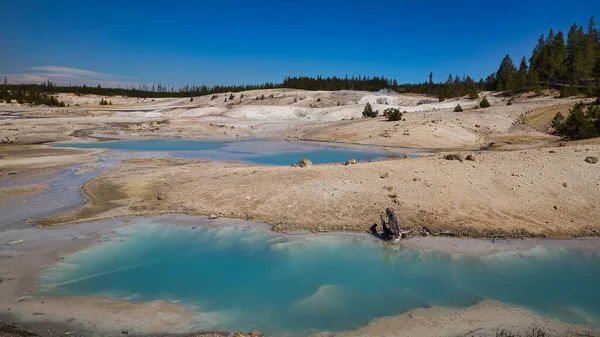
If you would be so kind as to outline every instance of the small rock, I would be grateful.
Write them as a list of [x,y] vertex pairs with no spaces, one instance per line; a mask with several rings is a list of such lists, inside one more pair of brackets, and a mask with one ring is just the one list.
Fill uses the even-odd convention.
[[458,154],[449,154],[444,156],[444,159],[449,160],[457,160],[462,161],[462,157]]
[[309,167],[313,165],[312,161],[308,159],[302,159],[298,162],[298,166],[302,168]]
[[210,214],[209,219],[217,219],[218,217],[218,215],[214,214]]
[[552,207],[556,210],[558,210],[558,207],[556,206]]
[[161,200],[164,198],[160,195],[158,195],[157,198],[157,200]]
[[597,157],[592,157],[590,156],[585,158],[585,162],[589,163],[590,164],[595,164],[599,162],[597,161],[599,161]]
[[556,153],[556,151],[550,150],[549,153],[552,154]]
[[469,154],[470,155],[467,155],[465,159],[469,161],[475,161],[474,157],[473,156]]
[[381,174],[380,177],[382,179],[388,178],[389,177],[389,173],[386,172],[386,173]]
[[481,126],[479,124],[475,124],[475,127],[478,128]]
[[563,186],[565,188],[569,187],[568,186],[567,183],[564,183]]
[[344,165],[350,165],[357,164],[357,161],[355,159],[351,159],[347,161],[346,161]]

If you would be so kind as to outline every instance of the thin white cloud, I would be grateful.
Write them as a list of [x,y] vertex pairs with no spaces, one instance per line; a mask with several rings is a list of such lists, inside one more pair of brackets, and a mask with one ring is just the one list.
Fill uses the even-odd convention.
[[104,73],[89,70],[59,66],[37,66],[28,68],[31,72],[16,74],[0,74],[0,76],[5,77],[10,83],[21,84],[38,84],[44,82],[50,81],[58,85],[81,85],[85,84],[94,86],[99,84],[104,87],[127,87],[136,86],[140,83],[127,81],[127,77],[123,76]]
[[68,67],[58,66],[39,66],[28,68],[31,70],[35,70],[44,72],[57,74],[70,75],[82,78],[101,79],[107,79],[126,78],[123,76],[121,76],[104,73],[98,72],[82,69]]

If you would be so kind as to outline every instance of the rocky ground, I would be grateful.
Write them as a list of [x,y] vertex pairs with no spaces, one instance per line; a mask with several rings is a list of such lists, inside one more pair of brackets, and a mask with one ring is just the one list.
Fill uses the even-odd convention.
[[[600,139],[572,142],[563,141],[551,134],[550,122],[557,112],[567,113],[572,104],[585,99],[557,99],[552,91],[540,96],[525,95],[514,100],[509,106],[505,97],[485,92],[493,106],[487,109],[473,109],[477,102],[465,99],[436,102],[423,96],[357,92],[308,92],[299,90],[277,89],[236,93],[233,101],[228,94],[190,99],[137,99],[112,97],[113,106],[98,106],[101,97],[60,95],[71,106],[63,108],[0,107],[0,203],[14,202],[47,191],[48,185],[27,182],[38,177],[53,175],[67,167],[83,164],[75,175],[96,170],[92,165],[102,151],[47,147],[48,142],[92,142],[111,139],[164,138],[266,138],[336,142],[429,150],[417,158],[396,159],[367,163],[334,164],[299,167],[269,167],[241,163],[170,159],[128,159],[81,186],[76,186],[89,201],[82,207],[51,218],[30,220],[40,227],[65,225],[92,219],[138,214],[181,213],[252,220],[271,224],[276,231],[307,230],[317,233],[335,231],[365,232],[387,206],[395,209],[401,224],[416,234],[501,238],[544,237],[598,237],[600,232],[600,164],[593,159],[600,157]],[[450,314],[433,311],[418,312],[427,315],[464,318],[459,334],[471,333],[472,321],[485,311],[488,328],[499,322],[493,319],[501,311],[509,317],[525,317],[522,313],[490,306]],[[71,326],[22,325],[1,317],[0,336],[66,335]],[[384,118],[362,119],[361,112],[367,102],[380,111],[388,107],[397,107],[406,112],[402,121],[388,123]],[[341,335],[390,335],[383,324],[375,322],[368,327]],[[532,316],[520,323],[519,330],[532,323],[547,324]],[[41,250],[24,242],[23,256]],[[141,318],[150,317],[151,306],[138,307]],[[71,312],[83,306],[73,303],[60,309]],[[57,259],[56,250],[47,253],[47,264]],[[461,104],[466,111],[453,113],[455,104]],[[11,261],[10,268],[0,272],[24,267]],[[404,317],[396,321],[407,325],[410,321]],[[432,331],[426,324],[417,331]],[[434,329],[447,333],[441,324]],[[30,277],[40,270],[33,268]],[[121,311],[114,311],[115,320]]]

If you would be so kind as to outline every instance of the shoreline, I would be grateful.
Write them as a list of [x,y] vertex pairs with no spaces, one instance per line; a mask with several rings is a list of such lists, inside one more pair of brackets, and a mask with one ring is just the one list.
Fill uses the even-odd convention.
[[[365,233],[332,233],[318,234],[303,232],[280,233],[272,231],[272,227],[264,223],[224,218],[215,219],[177,214],[152,217],[126,217],[102,220],[72,226],[43,229],[16,230],[0,233],[0,239],[6,249],[0,251],[4,257],[0,263],[0,268],[5,285],[0,291],[1,296],[0,305],[5,314],[12,313],[13,320],[24,325],[49,323],[67,330],[73,326],[85,330],[103,331],[100,335],[129,331],[142,335],[190,333],[188,325],[195,314],[184,307],[170,302],[159,301],[134,303],[121,300],[90,296],[81,297],[36,295],[37,277],[44,269],[69,255],[118,238],[117,229],[163,223],[168,226],[199,226],[211,228],[236,227],[251,227],[288,240],[304,240],[321,236],[343,236],[378,241]],[[534,249],[539,246],[555,247],[571,249],[583,248],[586,252],[600,253],[600,240],[589,239],[551,240],[536,239],[514,240],[493,243],[477,239],[427,237],[402,241],[400,248],[441,251],[452,255],[457,254],[480,255],[484,252],[493,254]],[[483,301],[473,306],[459,309],[441,308],[415,309],[397,316],[378,318],[353,333],[372,328],[370,335],[382,329],[378,322],[382,320],[402,320],[417,313],[436,316],[436,312],[441,311],[446,315],[470,310],[482,306],[491,307],[491,311],[504,310],[526,313],[532,322],[554,322],[555,326],[569,327],[573,325],[534,315],[523,309],[519,309],[493,302]],[[333,336],[353,336],[352,332],[339,332]],[[7,245],[7,241],[23,239],[22,243]],[[494,322],[493,315],[483,319]],[[63,327],[60,323],[73,323]],[[21,266],[18,270],[10,266]],[[104,317],[99,322],[96,317]],[[21,302],[16,300],[27,298]]]

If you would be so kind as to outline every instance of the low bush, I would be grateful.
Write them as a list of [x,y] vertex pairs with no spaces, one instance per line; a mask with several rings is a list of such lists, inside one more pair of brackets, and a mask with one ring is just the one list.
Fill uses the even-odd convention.
[[488,101],[487,97],[484,97],[479,104],[479,107],[483,108],[487,108],[491,106],[490,102]]
[[403,114],[399,109],[395,108],[389,108],[385,110],[384,110],[383,114],[387,119],[389,121],[398,121],[402,120]]
[[570,110],[569,115],[565,118],[560,112],[553,118],[552,125],[556,134],[572,139],[585,139],[599,137],[600,135],[600,106],[592,105],[588,105],[586,110],[584,104],[578,103]]
[[367,103],[362,113],[362,116],[365,118],[376,118],[379,112],[376,109],[375,112],[370,104],[371,103]]

